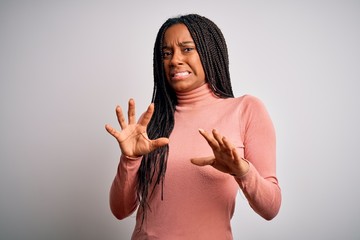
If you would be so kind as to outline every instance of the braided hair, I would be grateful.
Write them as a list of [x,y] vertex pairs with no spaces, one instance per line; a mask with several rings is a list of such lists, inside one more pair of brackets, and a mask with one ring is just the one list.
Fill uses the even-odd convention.
[[[154,46],[153,61],[154,89],[153,90],[152,101],[155,105],[154,113],[148,125],[147,132],[150,139],[155,139],[161,137],[169,137],[174,127],[174,113],[177,100],[175,92],[169,85],[166,79],[163,62],[163,55],[162,51],[164,34],[169,27],[175,24],[184,24],[189,31],[193,39],[200,57],[205,74],[205,78],[209,86],[216,95],[222,98],[234,97],[230,80],[228,54],[226,42],[221,31],[215,23],[205,17],[195,14],[190,14],[173,18],[169,18],[161,27],[158,32]],[[148,201],[157,185],[161,184],[161,199],[163,199],[163,186],[169,150],[169,146],[167,145],[150,152],[146,155],[144,155],[138,172],[137,196],[140,203],[140,210],[142,210],[142,221],[144,221],[146,212],[149,207]],[[153,186],[152,190],[149,186]]]

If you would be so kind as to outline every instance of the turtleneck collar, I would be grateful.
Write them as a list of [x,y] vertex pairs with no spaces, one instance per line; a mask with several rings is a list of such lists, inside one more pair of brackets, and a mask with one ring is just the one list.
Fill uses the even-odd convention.
[[177,111],[189,109],[193,109],[199,107],[211,104],[219,99],[219,97],[215,95],[209,86],[207,82],[201,86],[195,89],[188,92],[176,92],[177,98],[177,104],[176,109]]

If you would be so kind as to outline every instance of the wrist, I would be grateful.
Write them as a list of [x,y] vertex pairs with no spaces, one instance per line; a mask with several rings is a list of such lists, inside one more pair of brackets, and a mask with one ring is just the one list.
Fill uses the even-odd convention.
[[142,157],[143,156],[131,156],[123,154],[124,157],[131,160],[136,160]]
[[250,164],[249,163],[246,159],[242,158],[241,157],[240,168],[240,169],[234,173],[231,173],[229,174],[237,178],[240,178],[247,174],[250,168]]

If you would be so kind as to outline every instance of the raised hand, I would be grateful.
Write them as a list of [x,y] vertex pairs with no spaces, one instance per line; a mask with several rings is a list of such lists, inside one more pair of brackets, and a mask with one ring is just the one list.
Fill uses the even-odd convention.
[[224,137],[218,133],[215,129],[210,134],[202,129],[199,129],[200,134],[205,138],[209,145],[213,149],[214,156],[211,156],[191,159],[191,162],[196,165],[201,166],[211,165],[216,169],[225,173],[228,173],[235,176],[241,176],[245,174],[249,169],[249,165],[247,161],[239,155],[234,145]]
[[154,111],[154,103],[150,104],[146,111],[136,123],[135,108],[135,101],[132,99],[130,99],[128,105],[128,123],[126,123],[121,107],[119,106],[116,107],[116,113],[119,124],[120,124],[121,130],[119,131],[114,128],[108,124],[105,125],[106,130],[118,141],[122,154],[123,154],[129,157],[139,157],[167,144],[168,144],[169,140],[168,138],[160,138],[153,140],[149,140],[147,133],[147,126],[151,118]]

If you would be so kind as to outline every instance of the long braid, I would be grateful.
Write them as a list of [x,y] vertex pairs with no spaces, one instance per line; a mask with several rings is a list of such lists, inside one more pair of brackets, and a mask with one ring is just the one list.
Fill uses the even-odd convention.
[[[230,79],[228,53],[226,43],[220,29],[210,20],[202,16],[195,14],[190,14],[174,18],[168,19],[161,27],[158,32],[154,47],[153,63],[154,85],[152,101],[155,105],[154,113],[148,125],[147,132],[150,139],[155,139],[161,137],[169,137],[174,127],[174,113],[177,102],[176,94],[172,89],[167,82],[164,69],[162,52],[164,32],[171,26],[175,24],[181,23],[186,25],[193,39],[200,57],[205,72],[206,80],[214,93],[220,97],[225,98],[234,96],[232,90]],[[169,146],[167,145],[151,152],[143,157],[138,173],[138,183],[137,188],[138,198],[142,212],[142,224],[145,218],[147,210],[151,210],[148,201],[157,185],[163,186],[169,150]],[[161,199],[163,199],[163,191],[161,188]],[[153,185],[153,189],[148,188]]]
[[[234,96],[232,91],[230,79],[229,66],[228,54],[226,42],[220,29],[210,20],[201,16],[193,14],[194,15],[189,15],[190,20],[184,22],[193,38],[199,53],[204,69],[207,81],[214,92],[216,94],[220,97],[232,97]],[[198,32],[202,32],[199,36]],[[190,24],[194,22],[197,24]]]

